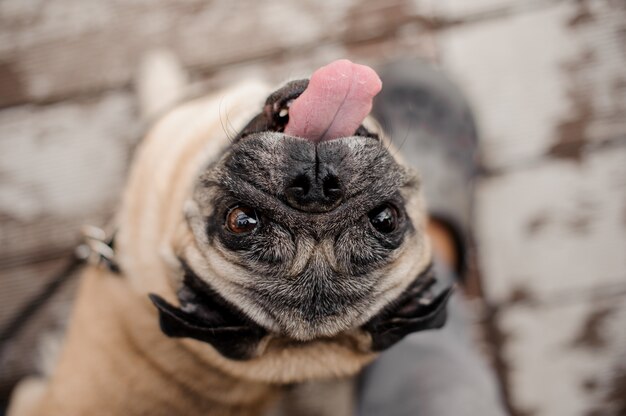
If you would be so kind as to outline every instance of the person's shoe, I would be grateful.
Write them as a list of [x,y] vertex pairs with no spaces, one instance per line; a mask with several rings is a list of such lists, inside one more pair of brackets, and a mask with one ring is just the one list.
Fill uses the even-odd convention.
[[460,276],[464,275],[473,202],[473,180],[477,172],[477,134],[474,120],[467,101],[457,87],[442,73],[423,61],[407,59],[393,62],[381,68],[378,72],[383,82],[382,92],[375,99],[372,114],[381,124],[404,159],[419,171],[430,216],[449,230],[454,241],[458,257],[456,268]]

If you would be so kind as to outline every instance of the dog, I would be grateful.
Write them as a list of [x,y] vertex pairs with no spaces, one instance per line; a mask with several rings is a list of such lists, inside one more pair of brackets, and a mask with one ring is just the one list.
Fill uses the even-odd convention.
[[290,82],[273,92],[265,83],[247,82],[178,107],[157,123],[138,148],[116,222],[115,268],[91,265],[85,269],[58,366],[49,379],[18,389],[9,415],[206,415],[351,414],[353,378],[381,352],[412,332],[444,326],[450,289],[434,297],[428,290],[434,282],[431,247],[425,231],[426,215],[418,174],[401,160],[376,122],[368,118],[328,140],[309,140],[290,133],[290,123],[298,99],[313,89],[314,78]]

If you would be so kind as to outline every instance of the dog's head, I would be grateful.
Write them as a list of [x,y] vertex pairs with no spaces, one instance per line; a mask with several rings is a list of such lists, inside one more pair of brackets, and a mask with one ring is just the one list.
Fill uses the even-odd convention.
[[[156,287],[150,298],[159,310],[161,329],[168,336],[197,339],[212,345],[225,360],[252,364],[268,361],[274,366],[290,369],[268,371],[272,380],[291,381],[299,378],[297,365],[318,367],[308,372],[315,376],[350,373],[410,332],[443,326],[448,292],[433,299],[427,289],[435,282],[431,270],[431,249],[425,234],[425,215],[417,174],[398,160],[374,124],[360,127],[351,136],[318,142],[285,135],[290,103],[307,87],[307,81],[292,82],[270,95],[255,117],[195,175],[185,202],[183,219],[170,234],[176,241],[168,262],[179,265],[169,277],[176,293],[175,305],[165,300],[164,286]],[[263,370],[254,370],[256,378]]]

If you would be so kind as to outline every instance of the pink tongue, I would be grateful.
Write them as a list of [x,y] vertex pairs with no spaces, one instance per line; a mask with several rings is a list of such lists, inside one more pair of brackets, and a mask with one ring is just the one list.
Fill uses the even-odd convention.
[[375,71],[367,66],[355,64],[346,59],[336,61],[315,71],[312,76],[307,88],[291,105],[289,111],[289,120],[285,130],[285,134],[303,138],[316,142],[354,135],[359,126],[371,110],[373,97],[382,89],[382,83]]

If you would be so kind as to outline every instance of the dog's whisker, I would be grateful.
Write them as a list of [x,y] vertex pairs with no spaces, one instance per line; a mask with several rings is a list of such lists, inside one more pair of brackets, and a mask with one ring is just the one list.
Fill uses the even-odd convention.
[[403,139],[399,146],[396,146],[395,151],[391,154],[394,156],[399,153],[402,148],[408,139],[412,132],[412,126],[409,124]]
[[232,133],[231,142],[231,144],[236,136],[237,136],[238,132],[237,130],[232,123],[229,117],[228,113],[225,114],[227,127],[230,127]]
[[[410,118],[404,137],[402,141],[399,146],[397,146],[393,155],[394,157],[397,153],[401,152],[400,151],[411,134],[417,127],[417,123],[416,123],[414,118]],[[410,102],[409,107],[411,113],[415,113],[416,111],[413,104],[411,103]]]
[[[221,97],[219,101],[218,108],[218,116],[222,130],[229,141],[232,145],[234,143],[234,139],[237,134],[233,127],[232,131],[234,132],[229,132],[227,127],[232,127],[228,125],[229,120],[227,114],[223,114],[224,98],[225,97]],[[226,125],[225,122],[223,116],[226,118]]]
[[[378,144],[378,154],[376,155],[376,159],[379,159],[381,155],[388,151],[391,146],[393,139],[390,134],[388,134],[387,124],[385,120],[378,120],[379,125],[382,130],[383,134]],[[384,141],[383,137],[386,139]],[[384,143],[387,141],[389,143]]]

